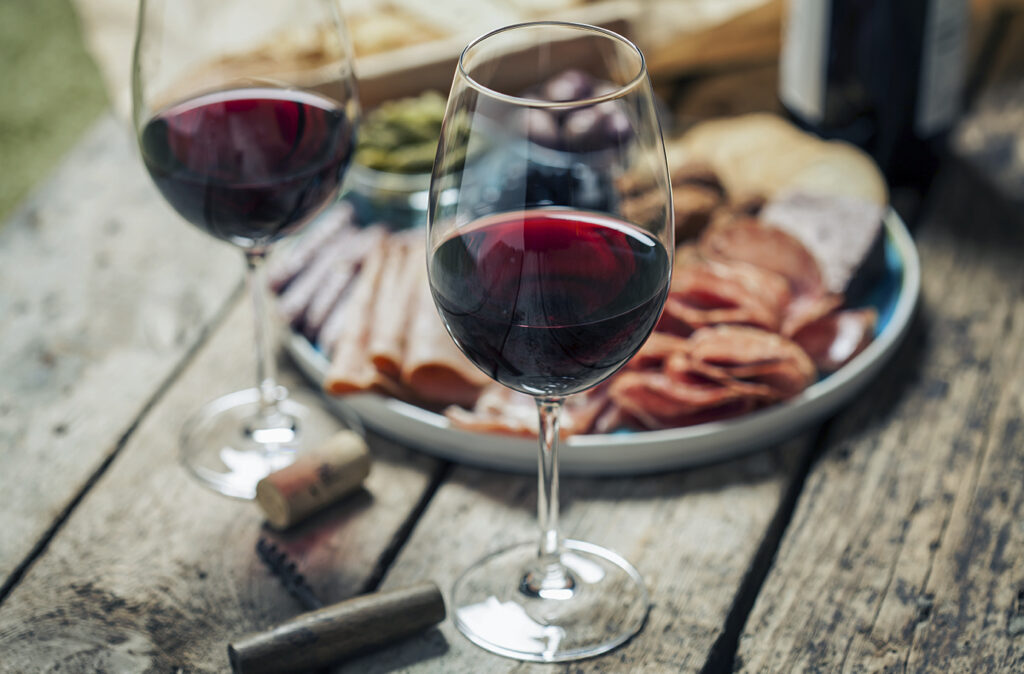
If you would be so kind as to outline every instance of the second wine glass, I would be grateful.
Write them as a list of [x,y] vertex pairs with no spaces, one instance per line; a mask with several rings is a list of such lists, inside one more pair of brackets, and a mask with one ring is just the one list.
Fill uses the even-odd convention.
[[262,270],[272,243],[306,224],[335,198],[352,153],[359,109],[347,35],[335,0],[297,0],[289,2],[178,0],[141,0],[133,63],[133,115],[143,162],[164,198],[183,218],[218,239],[234,244],[244,252],[256,322],[257,386],[221,397],[205,406],[187,422],[182,434],[182,461],[203,483],[229,496],[253,498],[257,482],[271,471],[288,465],[299,451],[330,430],[327,417],[291,399],[276,380],[274,339],[268,316]]
[[[563,539],[558,526],[558,465],[559,415],[565,397],[594,387],[630,360],[658,321],[669,287],[673,248],[671,194],[661,132],[642,54],[631,42],[608,30],[577,24],[542,22],[507,27],[482,37],[465,48],[456,72],[432,176],[428,252],[429,278],[436,305],[455,343],[479,368],[499,383],[535,398],[539,414],[539,540],[494,552],[466,571],[455,584],[450,602],[457,627],[472,641],[493,652],[523,660],[564,661],[597,655],[622,643],[641,628],[650,605],[646,588],[636,568],[616,553],[588,542]],[[644,199],[633,198],[642,186]]]

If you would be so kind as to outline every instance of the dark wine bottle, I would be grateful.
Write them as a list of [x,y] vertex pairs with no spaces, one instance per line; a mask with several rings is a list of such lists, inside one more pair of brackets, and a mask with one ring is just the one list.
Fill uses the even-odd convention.
[[891,185],[926,188],[935,172],[949,131],[960,112],[966,67],[968,12],[966,0],[789,0],[780,66],[779,95],[783,106],[798,125],[828,139],[841,139],[860,146],[874,157]]

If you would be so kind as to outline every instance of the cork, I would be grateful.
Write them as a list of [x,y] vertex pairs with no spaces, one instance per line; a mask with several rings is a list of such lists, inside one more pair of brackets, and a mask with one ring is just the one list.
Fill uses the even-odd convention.
[[299,455],[292,464],[263,478],[256,486],[256,501],[273,527],[281,530],[292,526],[358,488],[369,474],[370,460],[365,440],[354,432],[346,430],[333,435],[320,445]]

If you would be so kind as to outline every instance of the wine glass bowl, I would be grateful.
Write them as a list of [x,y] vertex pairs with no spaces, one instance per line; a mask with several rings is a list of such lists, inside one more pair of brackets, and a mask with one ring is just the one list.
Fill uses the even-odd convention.
[[352,155],[359,112],[351,55],[343,21],[333,0],[299,0],[289,3],[253,3],[241,0],[210,3],[199,0],[141,0],[133,61],[133,119],[143,163],[164,198],[187,222],[244,252],[256,323],[257,387],[224,396],[205,406],[186,422],[181,441],[183,462],[202,482],[226,495],[252,499],[257,481],[268,473],[289,464],[297,453],[331,431],[329,416],[288,398],[287,391],[276,383],[274,337],[267,316],[263,267],[272,244],[308,223],[335,198]]
[[[669,287],[673,249],[671,193],[662,137],[642,54],[633,44],[611,31],[579,24],[543,22],[504,27],[473,42],[463,52],[454,78],[431,182],[427,256],[428,274],[435,303],[453,340],[475,365],[498,383],[536,398],[540,420],[539,495],[540,540],[492,553],[462,574],[451,592],[455,624],[471,641],[493,652],[523,660],[564,661],[600,654],[624,642],[642,627],[650,602],[640,574],[620,555],[590,543],[562,539],[558,526],[558,416],[564,397],[593,388],[623,366],[640,348],[659,318]],[[639,183],[648,195],[642,209],[629,206]]]

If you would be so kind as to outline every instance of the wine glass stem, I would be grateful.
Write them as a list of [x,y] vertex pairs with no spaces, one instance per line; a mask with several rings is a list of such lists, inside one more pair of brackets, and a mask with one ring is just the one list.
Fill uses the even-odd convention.
[[266,257],[266,248],[245,250],[247,284],[252,298],[254,319],[257,362],[257,385],[259,392],[259,425],[268,427],[280,423],[278,405],[279,395],[277,382],[275,344],[266,298],[264,273]]
[[562,397],[537,397],[536,401],[538,409],[540,425],[539,440],[538,503],[538,516],[541,533],[538,551],[540,570],[544,577],[543,585],[552,588],[571,586],[572,582],[567,576],[567,571],[560,562],[561,542],[559,531],[559,468],[558,459],[559,419],[563,402]]

